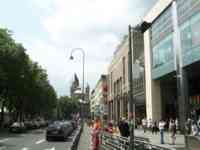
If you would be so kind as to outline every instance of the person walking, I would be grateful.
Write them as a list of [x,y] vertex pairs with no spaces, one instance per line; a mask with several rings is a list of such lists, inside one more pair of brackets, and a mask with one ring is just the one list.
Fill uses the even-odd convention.
[[158,128],[156,120],[153,124],[152,129],[152,134],[154,134],[154,132],[157,136]]
[[91,137],[92,135],[92,150],[99,150],[100,138],[99,140],[100,137],[99,136],[101,128],[100,118],[98,117],[96,117],[95,120],[92,130]]
[[148,118],[147,127],[150,132],[151,131],[153,124],[151,117],[149,120]]
[[175,144],[176,136],[176,127],[175,122],[172,118],[170,121],[169,128],[170,126],[169,130],[170,129],[171,136],[170,134],[171,138],[172,144],[173,146]]
[[161,119],[159,123],[160,137],[160,143],[163,144],[164,144],[164,130],[165,122],[162,120]]
[[191,128],[192,132],[192,136],[197,136],[198,134],[198,128],[194,121],[193,120]]
[[147,123],[147,122],[146,118],[143,118],[142,121],[142,125],[144,133],[146,133]]
[[111,134],[113,133],[113,123],[110,121],[108,124],[107,129],[106,127],[105,131]]
[[129,128],[129,124],[127,123],[125,118],[121,118],[123,119],[120,121],[119,120],[118,126],[121,136],[125,137],[129,137],[130,133]]

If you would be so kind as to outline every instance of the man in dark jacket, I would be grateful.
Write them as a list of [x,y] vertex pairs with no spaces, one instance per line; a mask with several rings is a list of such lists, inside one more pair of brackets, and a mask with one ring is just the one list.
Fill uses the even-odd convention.
[[121,121],[120,119],[118,126],[121,136],[125,137],[129,137],[130,133],[129,128],[129,126],[124,117]]

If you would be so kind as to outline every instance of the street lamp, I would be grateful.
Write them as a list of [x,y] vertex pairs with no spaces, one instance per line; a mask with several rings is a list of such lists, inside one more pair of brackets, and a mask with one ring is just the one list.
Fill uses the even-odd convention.
[[[85,70],[84,71],[85,67],[85,53],[83,49],[81,48],[73,48],[71,51],[70,60],[73,60],[74,59],[73,54],[75,51],[80,51],[82,54],[82,81],[83,79],[82,84],[82,97],[81,95],[83,102],[85,100],[84,87],[84,80],[85,72],[84,74]],[[81,114],[82,116],[82,113]]]
[[130,127],[130,139],[129,150],[134,150],[134,130],[133,117],[136,117],[132,115],[135,111],[135,101],[133,95],[133,81],[132,62],[133,64],[132,57],[132,46],[133,48],[132,43],[132,28],[130,24],[129,27],[129,49],[128,56],[129,64],[128,62],[129,66],[128,65],[129,72],[128,70],[129,76],[129,122],[131,126]]
[[171,8],[172,14],[173,32],[174,39],[173,41],[174,53],[175,51],[174,61],[176,73],[177,87],[177,97],[179,105],[179,117],[180,127],[184,134],[184,139],[186,147],[187,149],[188,147],[188,143],[186,135],[185,125],[186,121],[186,118],[188,114],[188,105],[187,107],[188,101],[188,95],[187,90],[188,92],[187,78],[187,74],[185,70],[183,68],[183,62],[181,44],[181,40],[180,31],[178,23],[178,19],[177,4],[176,0],[173,0],[172,5],[172,10]]

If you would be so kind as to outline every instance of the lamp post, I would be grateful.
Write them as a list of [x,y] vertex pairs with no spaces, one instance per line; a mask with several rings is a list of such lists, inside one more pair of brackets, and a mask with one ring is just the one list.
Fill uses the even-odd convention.
[[129,66],[128,65],[129,71],[128,70],[129,75],[129,122],[131,126],[130,127],[130,139],[129,150],[134,150],[134,130],[133,117],[135,116],[133,116],[135,109],[135,102],[133,96],[133,78],[132,74],[133,76],[132,67],[132,28],[130,24],[129,27],[129,49],[128,56],[129,64],[128,62]]
[[180,31],[178,23],[178,19],[177,4],[176,0],[173,0],[172,3],[172,13],[173,31],[174,29],[173,35],[173,39],[174,55],[175,53],[174,59],[174,63],[176,72],[177,84],[177,97],[179,105],[179,117],[180,127],[183,132],[184,136],[184,139],[185,143],[187,149],[188,147],[188,143],[186,135],[185,125],[186,121],[186,118],[188,114],[188,89],[187,73],[183,68],[183,62],[181,44],[181,40]]
[[[85,70],[84,71],[85,67],[85,53],[83,49],[81,48],[73,48],[71,51],[70,60],[73,60],[74,59],[73,54],[75,51],[80,51],[82,54],[82,100],[84,101],[85,100],[84,87],[84,78],[85,72],[84,74]],[[82,110],[81,113],[81,117],[83,117],[82,114]]]

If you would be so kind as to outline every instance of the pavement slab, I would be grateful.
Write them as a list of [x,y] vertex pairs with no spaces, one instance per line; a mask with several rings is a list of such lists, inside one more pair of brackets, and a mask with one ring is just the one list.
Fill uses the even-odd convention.
[[91,143],[90,136],[90,132],[91,132],[89,127],[85,124],[83,130],[83,131],[80,138],[78,146],[78,150],[90,150],[91,145],[90,141]]

